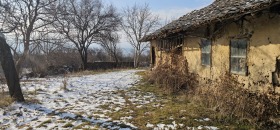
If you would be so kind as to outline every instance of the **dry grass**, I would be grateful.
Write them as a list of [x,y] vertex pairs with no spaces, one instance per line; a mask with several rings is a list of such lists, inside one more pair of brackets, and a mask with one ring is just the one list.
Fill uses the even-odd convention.
[[62,84],[61,89],[65,91],[69,90],[67,88],[69,76],[65,74],[63,80],[62,79]]
[[188,63],[186,59],[183,56],[175,54],[176,53],[171,53],[171,54],[170,58],[166,58],[165,61],[160,61],[159,65],[157,66],[155,70],[152,71],[149,79],[151,83],[153,83],[157,86],[161,87],[170,93],[176,93],[180,91],[185,90],[185,92],[189,92],[191,93],[195,89],[198,84],[197,75],[194,74],[189,72],[188,67]]
[[[0,97],[0,108],[2,108],[6,107],[10,105],[14,102],[13,97],[12,99],[8,92],[1,92]],[[29,95],[24,94],[26,95],[24,95],[25,99],[25,103],[40,104],[42,103],[37,99],[33,97],[35,96],[29,94]]]
[[0,108],[6,107],[13,103],[14,101],[10,96],[8,93],[4,93],[2,92],[0,96]]
[[[129,91],[141,91],[143,97],[147,92],[155,94],[157,100],[148,104],[144,105],[141,107],[137,107],[137,104],[134,104],[129,101],[130,97],[126,93],[128,92],[122,91],[119,92],[121,96],[126,100],[126,104],[120,111],[116,111],[111,113],[107,113],[108,116],[112,118],[112,120],[119,120],[124,117],[132,116],[133,117],[128,121],[142,130],[149,129],[146,127],[147,123],[156,125],[157,124],[172,124],[174,120],[178,124],[183,124],[183,126],[178,126],[177,129],[186,129],[189,127],[208,126],[216,126],[222,129],[250,129],[255,128],[249,123],[245,122],[234,119],[229,119],[225,116],[223,116],[218,112],[210,108],[204,106],[189,99],[189,97],[184,93],[171,94],[160,88],[146,82],[146,83],[140,85],[135,88],[130,89]],[[196,120],[204,118],[210,118],[210,121],[201,122]],[[228,120],[226,122],[222,120]]]
[[67,123],[63,126],[62,127],[64,128],[68,128],[73,127],[75,126],[71,123],[73,122],[69,122]]
[[49,119],[50,120],[47,120],[38,125],[36,128],[45,127],[47,127],[47,123],[48,124],[53,122]]
[[280,114],[280,95],[272,92],[264,93],[252,92],[243,88],[241,84],[239,84],[235,78],[230,75],[231,74],[226,73],[226,74],[220,77],[221,81],[213,83],[203,87],[201,86],[196,89],[195,93],[188,95],[193,101],[199,102],[207,107],[212,109],[218,112],[222,115],[227,116],[230,118],[238,118],[245,121],[249,122],[259,128],[269,128],[267,129],[276,128],[280,128],[279,124],[275,124],[270,121],[273,118],[279,118]]
[[[280,124],[274,123],[270,120],[275,118],[278,119],[280,118],[280,95],[272,92],[264,93],[252,92],[243,88],[241,84],[239,84],[237,80],[228,73],[221,76],[219,81],[212,82],[211,84],[198,84],[197,78],[195,74],[190,74],[188,71],[187,61],[185,61],[178,59],[178,61],[182,61],[186,64],[174,64],[171,55],[171,64],[169,63],[160,64],[150,75],[150,81],[158,87],[164,88],[165,92],[173,94],[180,92],[184,92],[190,102],[194,102],[196,104],[201,105],[218,112],[220,117],[215,118],[223,123],[227,123],[237,119],[243,122],[247,122],[259,128],[274,129],[280,129]],[[228,119],[224,120],[225,116]]]
[[25,103],[32,104],[41,104],[40,100],[36,99],[34,96],[30,96],[24,95],[25,99]]
[[231,122],[236,119],[242,122],[246,122],[259,128],[274,129],[280,129],[280,123],[276,124],[271,121],[271,119],[280,119],[280,95],[273,92],[264,93],[252,92],[243,88],[239,83],[236,78],[232,77],[229,73],[226,73],[219,78],[219,80],[206,84],[199,84],[198,80],[198,75],[191,74],[188,69],[188,63],[183,56],[177,55],[175,53],[171,53],[164,61],[160,61],[157,67],[153,70],[149,76],[144,76],[144,80],[148,80],[156,87],[163,88],[164,92],[170,95],[175,95],[182,92],[186,95],[188,100],[194,104],[203,106],[217,112],[218,113],[215,119],[219,120],[224,124]]
[[68,74],[70,76],[80,76],[89,75],[102,74],[100,73],[114,72],[128,70],[130,69],[109,69],[107,70],[88,70],[76,72]]

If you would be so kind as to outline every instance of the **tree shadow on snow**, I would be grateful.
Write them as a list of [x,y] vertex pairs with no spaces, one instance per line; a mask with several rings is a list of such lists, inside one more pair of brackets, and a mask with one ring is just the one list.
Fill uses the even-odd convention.
[[118,130],[119,129],[127,129],[136,130],[137,128],[130,126],[120,122],[108,121],[107,121],[103,119],[98,119],[90,118],[85,116],[73,114],[74,113],[64,112],[60,112],[57,110],[53,110],[45,107],[39,104],[22,104],[22,108],[19,109],[26,109],[30,111],[38,111],[43,115],[38,115],[41,116],[57,116],[61,119],[66,119],[76,121],[89,122],[93,125],[97,125],[101,128],[114,129]]

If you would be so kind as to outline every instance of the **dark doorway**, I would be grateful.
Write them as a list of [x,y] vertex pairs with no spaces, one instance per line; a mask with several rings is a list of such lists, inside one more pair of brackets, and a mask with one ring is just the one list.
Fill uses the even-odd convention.
[[151,54],[152,58],[151,56],[152,62],[151,61],[152,64],[152,68],[155,64],[156,60],[155,48],[153,46],[152,48],[151,52],[152,50]]

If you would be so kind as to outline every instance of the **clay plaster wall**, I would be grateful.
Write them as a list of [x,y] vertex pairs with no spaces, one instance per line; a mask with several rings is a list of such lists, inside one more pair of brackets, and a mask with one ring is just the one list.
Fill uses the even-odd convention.
[[[167,63],[171,63],[170,58],[170,52],[161,51],[160,49],[156,47],[157,40],[153,40],[152,42],[151,40],[151,47],[154,47],[155,49],[155,64],[150,66],[154,67],[152,68],[157,68],[155,67],[159,66],[159,64],[169,62]],[[152,49],[149,50],[152,51]],[[152,52],[149,53],[152,54]],[[149,62],[152,63],[152,62],[153,61]],[[152,61],[152,58],[151,59]]]
[[[211,58],[211,66],[205,66],[201,65],[201,51],[200,47],[201,37],[197,37],[185,36],[183,48],[183,54],[189,62],[189,69],[190,71],[198,74],[203,80],[207,81],[208,79],[213,80],[218,79],[220,75],[226,72],[230,72],[230,40],[233,39],[244,38],[248,39],[247,60],[248,72],[248,76],[244,75],[232,74],[232,75],[237,77],[240,83],[244,84],[244,87],[253,90],[261,91],[265,91],[268,89],[274,89],[280,93],[280,87],[273,86],[273,72],[278,71],[276,64],[276,60],[280,55],[280,15],[267,12],[257,16],[248,16],[244,19],[239,21],[228,24],[219,31],[219,36],[212,39],[212,45],[211,49],[212,53]],[[156,63],[155,68],[158,64],[159,59],[165,59],[165,57],[168,57],[168,53],[163,52],[159,51],[155,47],[156,53]],[[156,40],[151,42],[151,46],[155,46]]]

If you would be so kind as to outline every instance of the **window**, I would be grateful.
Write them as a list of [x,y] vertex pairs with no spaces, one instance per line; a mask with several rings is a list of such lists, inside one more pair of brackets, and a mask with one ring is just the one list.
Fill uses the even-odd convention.
[[162,51],[164,51],[168,52],[172,50],[173,49],[177,49],[175,48],[181,47],[183,46],[184,38],[182,35],[177,35],[179,36],[168,37],[163,39],[159,39],[157,43],[157,47]]
[[201,64],[206,66],[210,66],[211,64],[211,40],[203,39],[201,41]]
[[246,75],[247,73],[247,62],[246,64],[247,58],[247,40],[245,39],[240,39],[236,40],[231,40],[230,47],[230,69],[231,73],[237,74],[241,74]]

